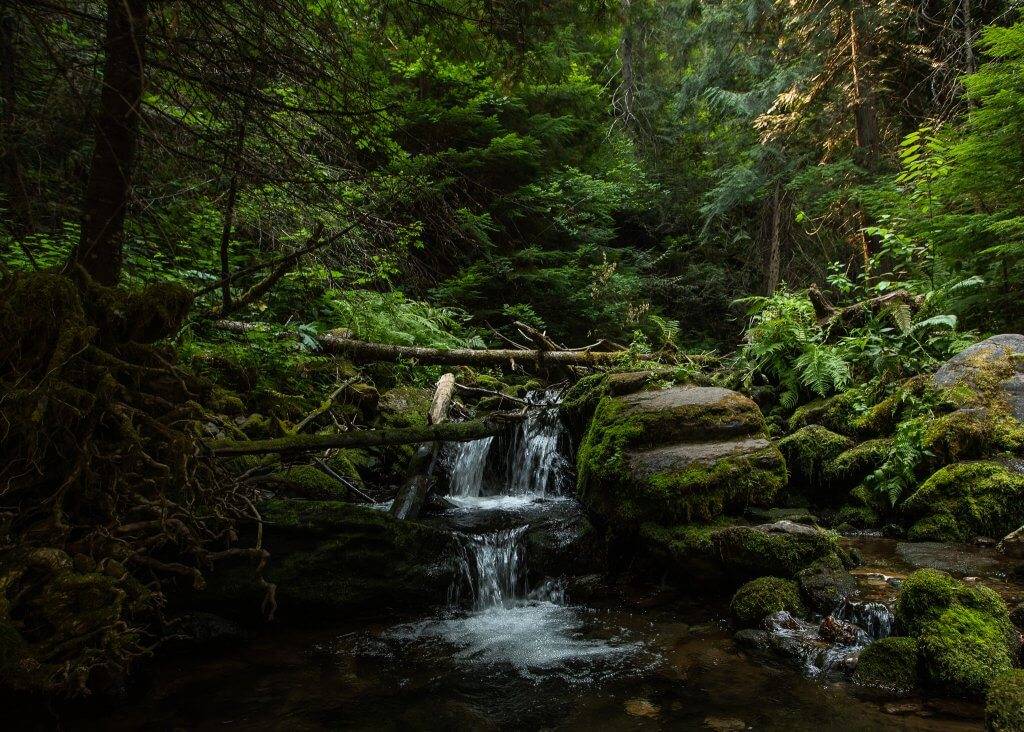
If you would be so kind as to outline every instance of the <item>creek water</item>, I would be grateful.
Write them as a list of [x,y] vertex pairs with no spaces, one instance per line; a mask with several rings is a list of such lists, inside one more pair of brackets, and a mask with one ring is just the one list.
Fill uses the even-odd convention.
[[[573,512],[574,499],[562,493],[568,477],[563,434],[553,409],[527,420],[514,436],[452,445],[447,457],[450,507],[439,520],[459,537],[459,579],[451,586],[447,606],[430,616],[399,624],[339,621],[335,627],[278,631],[232,651],[165,661],[156,667],[149,694],[134,703],[120,706],[101,721],[72,722],[72,729],[319,729],[446,730],[507,729],[627,730],[631,729],[790,730],[981,730],[980,707],[918,699],[866,698],[843,680],[847,660],[872,639],[888,635],[893,625],[888,606],[896,592],[894,576],[913,570],[890,541],[861,538],[867,563],[859,578],[865,590],[857,602],[848,602],[833,615],[854,633],[841,643],[821,643],[817,625],[778,616],[773,632],[794,644],[797,663],[750,655],[735,644],[727,612],[728,598],[655,586],[608,587],[578,602],[563,577],[541,575],[531,569],[529,533],[552,517]],[[557,395],[542,392],[529,398],[539,404],[552,403]]]

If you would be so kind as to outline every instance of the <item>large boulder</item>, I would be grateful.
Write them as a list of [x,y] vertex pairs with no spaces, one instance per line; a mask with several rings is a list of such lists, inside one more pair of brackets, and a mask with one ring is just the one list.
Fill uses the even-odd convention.
[[1024,523],[1024,464],[1018,459],[1011,459],[954,463],[939,470],[926,480],[904,503],[903,510],[914,521],[908,537],[917,541],[968,541],[977,535],[1001,537]]
[[740,511],[748,505],[768,505],[786,481],[785,463],[779,450],[765,437],[763,416],[754,402],[736,392],[716,387],[681,386],[617,397],[605,396],[598,404],[578,455],[578,496],[595,524],[618,529],[634,529],[646,521],[669,526],[685,522],[713,520],[727,511]]
[[932,377],[933,384],[942,388],[964,386],[979,391],[985,391],[995,388],[999,392],[1018,420],[1024,420],[1024,334],[1002,334],[991,337],[964,350],[943,364]]
[[725,519],[711,524],[698,524],[670,527],[647,523],[641,526],[640,539],[645,552],[658,566],[678,579],[697,580],[704,584],[732,584],[763,576],[794,578],[804,568],[817,563],[838,568],[849,568],[855,563],[839,544],[835,534],[817,528],[784,521],[755,526],[731,524]]

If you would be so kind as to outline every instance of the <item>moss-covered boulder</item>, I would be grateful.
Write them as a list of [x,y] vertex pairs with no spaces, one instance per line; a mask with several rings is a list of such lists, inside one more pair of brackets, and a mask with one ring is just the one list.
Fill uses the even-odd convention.
[[1008,640],[1006,627],[996,618],[986,613],[960,606],[953,606],[942,613],[937,619],[925,624],[919,638],[920,657],[925,678],[929,686],[944,694],[974,698],[983,698],[992,680],[1012,668],[1016,647]]
[[1024,334],[1001,334],[989,338],[967,348],[943,364],[932,377],[932,382],[935,386],[946,389],[957,389],[962,393],[972,392],[985,396],[998,396],[1006,407],[1020,420],[1024,420]]
[[853,681],[857,684],[900,694],[909,693],[917,687],[919,682],[918,641],[909,637],[890,637],[874,641],[860,653]]
[[730,604],[730,612],[742,628],[759,627],[766,617],[781,611],[787,611],[794,615],[802,615],[804,610],[796,583],[791,580],[775,577],[768,576],[755,579],[743,585],[734,595]]
[[831,482],[825,468],[840,455],[855,446],[851,439],[819,425],[808,425],[787,436],[778,442],[778,446],[785,459],[790,478],[790,485],[802,490],[813,503],[821,504],[831,502],[834,497],[830,488]]
[[904,502],[903,511],[915,522],[911,528],[909,537],[914,540],[951,541],[966,541],[977,535],[1001,537],[1024,523],[1024,473],[1014,460],[1004,461],[979,461],[952,464],[937,471]]
[[715,523],[670,527],[649,523],[641,527],[639,536],[642,548],[656,563],[658,567],[681,579],[699,579],[703,582],[733,583],[763,576],[792,578],[802,569],[817,562],[846,567],[854,566],[851,558],[839,545],[835,534],[814,528],[783,521],[761,526],[732,525],[726,519]]
[[903,633],[912,636],[920,635],[925,625],[936,619],[947,609],[956,605],[980,611],[991,616],[1002,619],[1009,625],[1009,611],[1001,597],[991,589],[981,585],[961,582],[945,572],[933,569],[921,569],[904,579],[894,609],[897,621]]
[[[348,617],[367,613],[375,616],[406,615],[444,604],[456,573],[457,542],[452,533],[413,522],[396,520],[386,512],[336,501],[271,500],[260,506],[265,525],[264,540],[272,555],[266,578],[277,585],[278,612],[281,617]],[[262,591],[253,579],[251,566],[216,572],[200,599],[222,610],[241,607],[258,607]]]
[[825,464],[823,470],[824,478],[837,494],[843,494],[860,484],[865,478],[884,464],[891,454],[893,443],[892,438],[877,438],[859,443],[843,451]]
[[389,390],[380,395],[378,405],[381,418],[387,425],[396,427],[419,426],[426,424],[432,393],[430,389],[407,386],[401,386]]
[[985,711],[986,729],[990,732],[1024,732],[1024,670],[1016,669],[1001,674],[994,679],[989,688]]
[[768,505],[785,482],[785,463],[777,448],[763,435],[763,417],[754,402],[733,391],[712,387],[676,387],[618,397],[604,396],[597,407],[578,453],[578,497],[597,525],[631,530],[645,522],[673,525],[686,522],[711,520],[727,511],[741,511],[747,504]]

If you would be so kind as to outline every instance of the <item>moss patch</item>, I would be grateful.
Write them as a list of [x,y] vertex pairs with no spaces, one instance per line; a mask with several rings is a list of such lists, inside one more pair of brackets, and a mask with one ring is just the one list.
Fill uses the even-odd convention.
[[781,611],[787,611],[795,615],[801,615],[804,611],[796,584],[790,580],[770,576],[757,578],[745,584],[735,593],[730,604],[730,611],[741,627],[758,627],[766,617]]
[[267,482],[273,490],[291,497],[320,500],[342,500],[348,495],[348,488],[338,481],[314,466],[308,465],[296,465],[277,472],[268,477]]
[[890,637],[875,641],[865,648],[860,654],[853,681],[860,685],[873,687],[899,693],[908,693],[918,686],[918,643],[916,639],[907,637]]
[[893,442],[891,438],[878,438],[865,441],[842,452],[827,463],[824,467],[824,477],[838,492],[848,491],[860,483],[870,474],[881,467],[889,457]]
[[993,590],[981,585],[968,585],[939,570],[922,569],[909,576],[903,583],[894,609],[898,623],[905,635],[918,636],[926,624],[936,619],[947,609],[957,605],[976,610],[993,617],[1003,619],[1009,625],[1008,609],[1003,600]]
[[1006,630],[998,620],[983,612],[954,605],[934,620],[924,625],[919,640],[920,654],[926,680],[932,687],[946,694],[979,698],[983,698],[993,678],[1012,669],[1012,652],[1007,640]]
[[731,525],[725,520],[710,524],[698,524],[667,528],[652,523],[641,525],[640,540],[645,550],[663,566],[678,576],[737,580],[744,580],[764,576],[792,578],[802,569],[816,562],[825,562],[852,567],[851,560],[838,544],[835,535],[824,531],[802,534],[769,533],[753,527]]
[[1002,463],[993,461],[980,461],[949,465],[936,472],[914,493],[904,502],[903,509],[910,518],[917,520],[911,529],[911,537],[917,539],[966,541],[977,535],[1002,536],[1024,523],[1024,476],[1012,470]]
[[778,446],[785,459],[790,477],[790,484],[807,490],[810,498],[827,501],[830,497],[823,494],[829,485],[825,467],[838,456],[853,447],[853,441],[849,438],[839,434],[819,425],[808,425],[779,441]]
[[1018,669],[1005,672],[994,678],[989,688],[985,712],[986,729],[990,732],[1024,732],[1024,670]]

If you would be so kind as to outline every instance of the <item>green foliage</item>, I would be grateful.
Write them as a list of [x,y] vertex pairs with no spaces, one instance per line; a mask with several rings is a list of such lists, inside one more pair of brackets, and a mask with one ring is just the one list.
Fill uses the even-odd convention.
[[328,290],[323,297],[321,322],[329,328],[339,328],[350,331],[354,337],[361,340],[402,345],[413,345],[440,348],[483,347],[482,341],[477,337],[466,334],[465,324],[470,316],[453,308],[446,308],[408,299],[398,291],[384,293],[365,290]]

